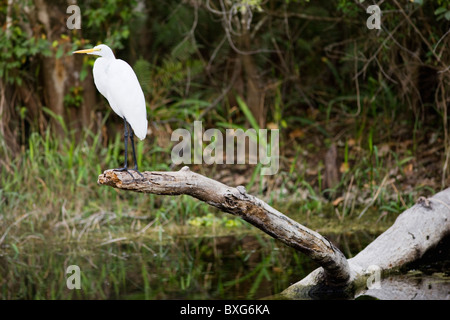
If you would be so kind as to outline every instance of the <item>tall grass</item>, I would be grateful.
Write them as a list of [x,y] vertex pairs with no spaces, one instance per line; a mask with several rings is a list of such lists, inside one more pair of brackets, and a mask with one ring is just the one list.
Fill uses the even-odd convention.
[[[121,167],[123,163],[123,140],[119,133],[107,147],[103,146],[101,135],[85,131],[80,139],[75,139],[75,133],[68,133],[65,138],[55,139],[48,130],[44,136],[34,133],[30,135],[27,148],[16,158],[0,166],[0,210],[1,214],[0,233],[0,244],[13,243],[18,247],[31,235],[40,237],[49,241],[88,239],[89,231],[99,232],[99,224],[108,226],[101,230],[102,235],[112,230],[125,232],[125,227],[119,223],[123,220],[137,218],[144,223],[157,218],[156,225],[165,224],[173,220],[179,223],[185,223],[189,217],[207,214],[209,209],[207,205],[186,197],[181,202],[172,197],[156,198],[152,195],[121,192],[111,188],[97,186],[97,177],[106,169]],[[138,159],[141,170],[153,170],[168,161],[163,159],[152,162],[154,158],[145,156],[153,146],[148,146],[143,142],[139,141],[136,148],[140,154]],[[3,149],[0,154],[7,151]]]

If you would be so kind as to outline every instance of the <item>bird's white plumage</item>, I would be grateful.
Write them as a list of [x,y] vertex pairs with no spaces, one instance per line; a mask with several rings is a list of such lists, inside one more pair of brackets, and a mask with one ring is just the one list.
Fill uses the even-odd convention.
[[139,139],[143,140],[146,136],[148,124],[147,120],[145,98],[143,92],[136,75],[132,68],[127,62],[115,58],[110,48],[105,45],[100,45],[93,48],[89,54],[94,54],[99,56],[94,64],[93,73],[95,84],[98,90],[108,101],[111,107],[116,114],[123,118],[124,117],[131,126],[135,134]]

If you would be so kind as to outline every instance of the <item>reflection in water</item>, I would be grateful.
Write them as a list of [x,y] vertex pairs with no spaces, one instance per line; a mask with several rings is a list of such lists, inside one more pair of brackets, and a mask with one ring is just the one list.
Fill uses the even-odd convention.
[[[0,255],[0,298],[5,299],[250,299],[257,299],[276,295],[314,270],[318,266],[305,256],[265,235],[252,233],[251,235],[236,235],[217,237],[174,237],[170,243],[163,243],[156,241],[120,241],[98,246],[94,246],[87,243],[31,245],[24,251]],[[350,235],[328,236],[344,253],[348,257],[352,257],[373,240],[375,236],[365,233],[357,233]],[[69,290],[66,285],[66,268],[70,265],[79,265],[81,272],[81,290]],[[366,295],[385,298],[367,291]]]
[[381,282],[378,288],[370,289],[364,292],[360,297],[368,297],[385,300],[450,300],[450,278],[440,274],[427,275],[420,273],[418,274],[411,274],[391,275],[381,279]]
[[427,251],[422,258],[406,266],[404,271],[386,275],[383,276],[378,285],[365,291],[360,293],[358,298],[373,298],[387,300],[450,300],[450,236],[447,236],[439,242],[437,246]]

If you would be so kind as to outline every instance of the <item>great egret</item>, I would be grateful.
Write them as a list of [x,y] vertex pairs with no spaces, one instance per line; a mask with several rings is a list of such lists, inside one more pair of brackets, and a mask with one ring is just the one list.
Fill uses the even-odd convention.
[[134,134],[142,141],[146,136],[148,124],[146,114],[146,109],[145,98],[143,92],[136,75],[131,66],[126,62],[120,59],[116,59],[112,51],[107,45],[101,44],[91,49],[80,50],[72,53],[81,54],[83,53],[100,56],[95,61],[93,69],[94,82],[98,90],[108,101],[114,112],[124,120],[125,160],[124,167],[114,170],[128,172],[134,178],[128,169],[127,158],[128,138],[130,138],[132,147],[134,163],[135,165],[134,169],[139,175],[143,176],[138,169],[134,144]]

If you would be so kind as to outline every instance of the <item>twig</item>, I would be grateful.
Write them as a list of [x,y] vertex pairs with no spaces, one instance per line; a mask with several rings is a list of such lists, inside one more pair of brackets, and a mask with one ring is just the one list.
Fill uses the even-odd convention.
[[374,204],[378,197],[381,191],[381,190],[384,186],[389,175],[388,174],[383,178],[382,182],[378,188],[378,189],[375,195],[368,205],[365,207],[358,217],[358,219],[360,219],[370,207]]
[[437,50],[438,46],[443,39],[450,33],[450,27],[449,29],[438,41],[435,45],[435,47],[433,51],[435,52]]
[[402,196],[396,187],[393,181],[392,180],[391,184],[394,190],[397,194],[400,199],[401,203],[402,203],[403,207],[407,208],[407,206]]
[[3,235],[0,239],[0,245],[2,244],[8,233],[10,229],[14,226],[18,225],[21,221],[25,219],[34,212],[30,212],[28,213],[23,215],[13,223],[6,228],[6,230]]
[[402,14],[408,22],[413,28],[414,30],[419,36],[425,44],[426,44],[428,48],[433,54],[439,63],[443,63],[442,62],[440,58],[435,52],[433,49],[433,48],[426,38],[423,35],[414,23],[411,21],[410,16],[408,16],[400,5],[397,1],[398,0],[394,0],[395,5],[399,8]]
[[[220,16],[223,24],[224,32],[225,30],[225,35],[231,48],[237,53],[241,55],[252,55],[260,53],[272,53],[274,50],[264,49],[252,50],[248,51],[244,51],[236,47],[236,46],[232,38],[232,35],[240,36],[240,33],[234,31],[231,22],[236,13],[237,10],[235,10],[237,7],[235,3],[230,10],[227,10],[223,1],[221,0],[220,3],[221,7],[221,11],[212,8],[209,0],[206,3],[206,8],[212,13]],[[251,8],[247,5],[245,5],[247,11],[252,18]],[[247,19],[247,30],[250,26],[251,19]]]
[[358,66],[357,51],[356,40],[354,43],[354,61],[355,77],[355,81],[357,100],[357,105],[358,109],[356,113],[353,115],[351,116],[359,116],[361,110],[360,93],[358,75],[357,77],[358,71]]
[[352,175],[349,186],[346,193],[343,204],[343,214],[345,214],[348,200],[351,190],[352,186],[353,186],[354,176],[355,175]]
[[107,241],[100,244],[98,245],[101,246],[102,246],[113,243],[125,240],[127,240],[127,238],[125,237],[119,237],[121,238],[112,239]]
[[230,82],[226,88],[222,90],[222,93],[207,107],[202,111],[198,118],[198,120],[202,119],[209,111],[216,107],[217,104],[224,99],[225,95],[226,96],[233,86],[240,72],[240,68],[235,67],[233,73],[232,78]]
[[286,12],[280,13],[273,11],[265,10],[265,14],[266,13],[271,16],[282,18],[288,18],[292,17],[313,21],[319,21],[336,22],[347,21],[345,22],[359,23],[359,21],[351,19],[347,19],[344,17],[333,17],[315,16],[302,13],[291,12],[287,13]]

